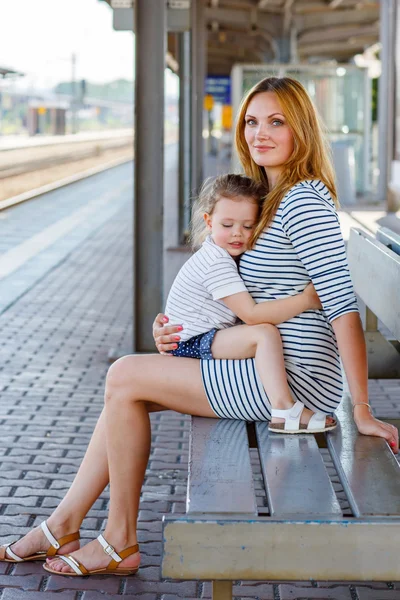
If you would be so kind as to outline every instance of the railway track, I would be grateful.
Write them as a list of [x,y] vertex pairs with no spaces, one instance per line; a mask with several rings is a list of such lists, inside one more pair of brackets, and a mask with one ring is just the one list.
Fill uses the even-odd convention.
[[102,139],[89,141],[73,142],[62,144],[22,148],[0,153],[0,180],[3,181],[16,176],[47,169],[54,166],[72,163],[93,157],[98,157],[111,150],[128,149],[132,147],[133,141],[133,135],[126,135],[119,138]]

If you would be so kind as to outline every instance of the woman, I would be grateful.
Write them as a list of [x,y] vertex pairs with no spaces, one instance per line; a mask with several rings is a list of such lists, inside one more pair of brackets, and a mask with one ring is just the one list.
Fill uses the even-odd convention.
[[[246,95],[239,113],[236,134],[238,152],[246,174],[266,183],[270,192],[259,225],[255,231],[256,245],[241,259],[240,272],[255,300],[283,297],[304,286],[311,278],[320,296],[324,311],[315,311],[314,318],[299,316],[280,326],[288,378],[293,395],[308,407],[301,413],[301,422],[306,423],[316,409],[329,413],[337,407],[341,397],[341,382],[338,355],[339,351],[347,377],[354,405],[354,418],[360,433],[386,438],[394,451],[398,451],[397,429],[372,417],[368,403],[366,351],[363,333],[349,277],[337,217],[333,204],[335,191],[332,173],[313,106],[301,84],[288,78],[270,78],[260,82]],[[47,522],[48,529],[56,540],[78,531],[83,518],[106,485],[110,481],[110,508],[108,522],[102,538],[91,542],[77,551],[78,540],[69,538],[59,550],[54,543],[52,552],[73,553],[67,563],[59,557],[47,558],[46,570],[64,574],[81,574],[105,572],[112,556],[110,571],[124,573],[135,572],[141,560],[137,549],[136,525],[140,493],[150,450],[149,412],[170,409],[183,413],[208,417],[227,417],[255,420],[269,418],[269,405],[253,366],[253,359],[241,361],[203,361],[159,355],[124,356],[109,369],[106,383],[105,405],[78,473],[68,493]],[[48,550],[51,544],[45,529],[35,529],[2,553],[0,559],[14,562],[16,557],[31,559]],[[159,352],[167,352],[176,346],[178,327],[166,327],[167,318],[159,314],[154,324],[154,334]]]

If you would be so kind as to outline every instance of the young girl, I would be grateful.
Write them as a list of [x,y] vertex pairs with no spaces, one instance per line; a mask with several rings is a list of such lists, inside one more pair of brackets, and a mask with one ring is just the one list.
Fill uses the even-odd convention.
[[[203,359],[238,359],[255,358],[257,369],[272,406],[272,419],[268,429],[281,433],[292,433],[326,431],[335,427],[336,423],[326,423],[326,414],[315,413],[311,418],[308,425],[299,424],[299,419],[288,420],[288,410],[292,416],[294,404],[286,378],[280,333],[274,325],[284,322],[307,310],[322,308],[312,283],[297,294],[285,299],[256,303],[248,291],[237,270],[237,262],[244,251],[248,249],[250,237],[258,220],[263,198],[266,193],[265,186],[241,175],[229,174],[205,181],[194,211],[192,226],[192,242],[195,248],[203,241],[201,247],[185,264],[179,272],[171,288],[167,301],[165,312],[169,317],[171,324],[180,324],[183,328],[177,348],[172,351],[172,355]],[[246,324],[234,326],[238,317]],[[302,407],[300,402],[297,410],[301,413]]]

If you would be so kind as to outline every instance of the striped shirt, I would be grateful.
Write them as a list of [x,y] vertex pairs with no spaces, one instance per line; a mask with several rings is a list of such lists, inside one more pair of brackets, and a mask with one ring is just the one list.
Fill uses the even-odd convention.
[[186,341],[192,337],[207,332],[213,328],[222,329],[232,326],[236,323],[236,316],[220,299],[240,292],[247,291],[245,285],[238,272],[236,263],[226,250],[216,245],[209,235],[202,246],[181,268],[172,285],[166,303],[165,314],[168,315],[170,324],[182,324],[184,330],[180,333],[181,341]]
[[[347,313],[358,311],[357,304],[351,280],[337,213],[327,187],[319,180],[302,181],[292,187],[283,199],[270,226],[261,234],[254,247],[243,254],[240,261],[239,270],[248,290],[256,302],[285,298],[300,292],[312,281],[321,300],[323,310],[308,310],[278,326],[282,340],[287,377],[294,399],[300,400],[313,410],[330,412],[336,408],[342,397],[342,380],[340,360],[335,336],[331,323],[337,318]],[[256,420],[270,419],[270,405],[255,368],[254,359],[241,360],[214,360],[201,362],[203,381],[210,404],[216,414],[222,417]]]

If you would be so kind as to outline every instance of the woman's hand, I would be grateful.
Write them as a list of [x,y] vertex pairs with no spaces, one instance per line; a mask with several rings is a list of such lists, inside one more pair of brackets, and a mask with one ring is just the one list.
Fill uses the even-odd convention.
[[361,434],[375,436],[384,438],[388,443],[395,454],[397,454],[399,450],[399,436],[397,428],[395,426],[377,419],[369,412],[369,408],[364,405],[356,405],[354,408],[354,419],[358,429]]
[[309,306],[308,305],[308,309],[317,310],[315,309],[319,309],[323,308],[321,303],[318,295],[313,284],[309,283],[302,293],[305,297]]
[[159,312],[153,323],[153,337],[155,341],[155,344],[160,354],[172,356],[169,352],[177,348],[177,344],[180,340],[180,336],[176,334],[183,329],[181,325],[166,326],[169,320],[167,316]]

